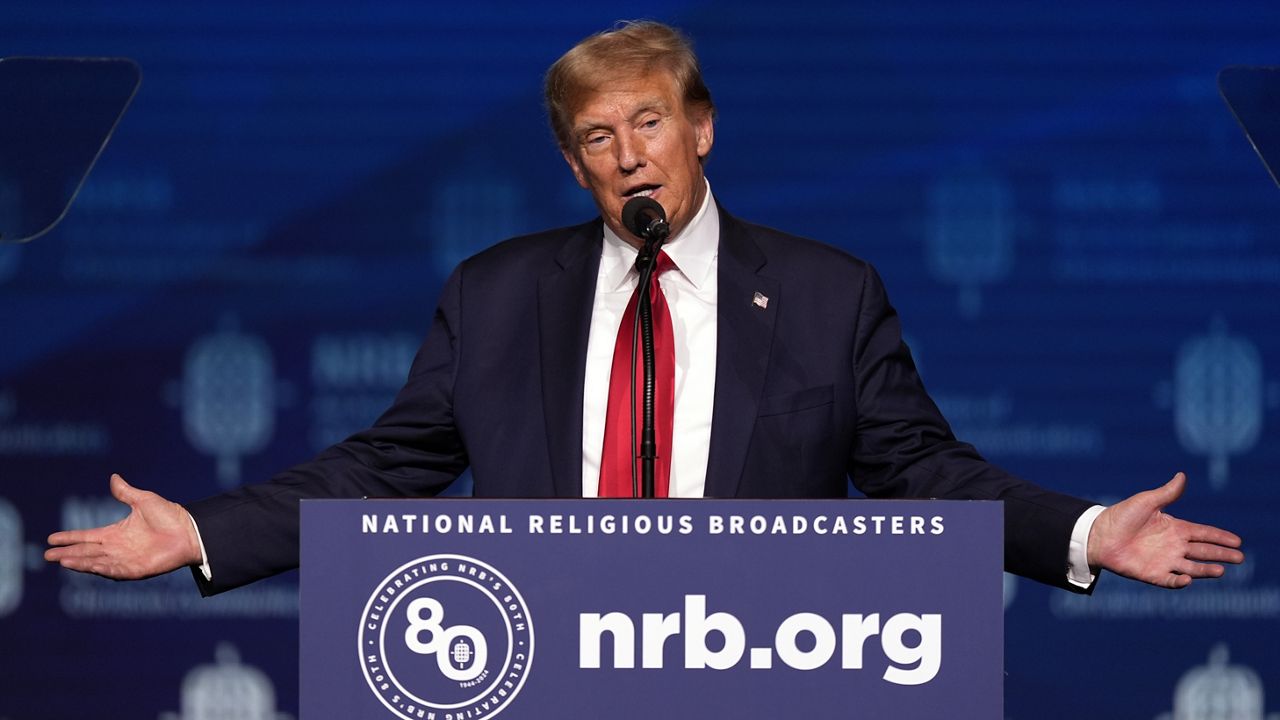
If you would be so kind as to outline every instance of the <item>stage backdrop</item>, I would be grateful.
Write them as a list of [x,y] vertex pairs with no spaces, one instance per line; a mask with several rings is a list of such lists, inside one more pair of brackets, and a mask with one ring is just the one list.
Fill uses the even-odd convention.
[[[1280,466],[1280,195],[1215,91],[1215,72],[1229,63],[1280,63],[1280,17],[1273,3],[1081,2],[1066,6],[937,2],[859,3],[668,2],[624,4],[236,2],[194,6],[132,2],[5,3],[0,9],[0,55],[102,55],[135,57],[145,74],[135,103],[61,228],[28,246],[0,248],[0,717],[10,720],[97,717],[194,719],[221,706],[236,717],[297,715],[297,575],[201,601],[186,573],[121,585],[46,567],[39,557],[49,531],[107,523],[121,513],[106,491],[110,471],[181,501],[264,478],[372,421],[400,384],[446,275],[459,260],[509,236],[592,217],[590,198],[575,186],[545,128],[538,95],[543,69],[579,38],[643,10],[693,34],[720,112],[708,174],[720,203],[740,216],[835,244],[873,262],[884,275],[929,389],[961,435],[1003,466],[1045,485],[1107,501],[1156,485],[1183,469],[1192,481],[1179,510],[1244,535],[1251,559],[1222,581],[1171,594],[1107,576],[1090,599],[1007,578],[1006,717],[1204,718],[1194,708],[1240,708],[1244,719],[1280,713],[1280,556],[1275,469]],[[0,177],[0,201],[13,202],[12,184]]]

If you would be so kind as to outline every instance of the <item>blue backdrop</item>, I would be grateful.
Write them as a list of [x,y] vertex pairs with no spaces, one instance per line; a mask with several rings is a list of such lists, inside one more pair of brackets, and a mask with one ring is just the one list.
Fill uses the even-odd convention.
[[115,55],[136,58],[145,74],[137,99],[64,224],[32,245],[0,247],[0,711],[7,720],[93,716],[190,720],[218,708],[297,714],[297,576],[291,575],[204,601],[185,574],[119,585],[44,566],[43,538],[54,529],[98,525],[121,515],[106,489],[109,472],[181,501],[268,476],[370,422],[399,386],[447,271],[459,260],[509,235],[581,221],[594,213],[557,153],[539,108],[541,72],[579,38],[639,12],[683,26],[694,38],[721,115],[708,175],[722,204],[741,216],[841,246],[875,263],[885,278],[929,388],[958,431],[995,461],[1041,484],[1106,501],[1157,485],[1182,468],[1192,481],[1175,511],[1243,534],[1251,559],[1222,581],[1171,594],[1107,576],[1090,599],[1007,578],[1006,717],[1048,717],[1201,718],[1223,702],[1253,719],[1280,712],[1280,531],[1275,520],[1280,343],[1280,195],[1215,91],[1214,76],[1223,65],[1280,63],[1280,14],[1274,3],[858,3],[666,2],[625,5],[229,2],[212,6],[79,2],[0,5],[0,55]]

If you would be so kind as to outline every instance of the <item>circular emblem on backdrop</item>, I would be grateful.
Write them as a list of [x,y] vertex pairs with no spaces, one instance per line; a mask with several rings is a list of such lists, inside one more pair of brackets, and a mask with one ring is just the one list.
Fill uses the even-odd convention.
[[391,572],[373,591],[361,617],[357,641],[361,665],[370,688],[390,711],[407,720],[438,715],[483,720],[498,714],[515,698],[526,680],[533,656],[533,629],[525,601],[508,579],[487,563],[462,555],[442,554],[418,558]]

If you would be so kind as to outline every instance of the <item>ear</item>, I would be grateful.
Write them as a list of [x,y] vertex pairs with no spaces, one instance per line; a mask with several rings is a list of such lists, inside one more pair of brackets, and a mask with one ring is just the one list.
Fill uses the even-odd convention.
[[705,159],[709,154],[712,148],[714,139],[714,125],[711,112],[703,111],[696,114],[694,118],[694,124],[697,156],[701,159]]
[[568,149],[562,147],[561,151],[563,157],[573,173],[576,180],[581,187],[585,189],[590,189],[580,163],[575,153]]

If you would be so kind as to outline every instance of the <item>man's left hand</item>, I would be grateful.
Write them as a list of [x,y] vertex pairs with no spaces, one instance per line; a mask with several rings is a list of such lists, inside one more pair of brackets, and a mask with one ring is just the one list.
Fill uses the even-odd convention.
[[1093,524],[1088,541],[1088,562],[1091,567],[1107,569],[1120,575],[1170,589],[1179,589],[1190,585],[1194,578],[1218,578],[1226,571],[1220,563],[1239,564],[1245,557],[1239,549],[1242,541],[1237,535],[1215,527],[1188,522],[1162,512],[1181,496],[1186,486],[1186,474],[1179,472],[1162,487],[1136,494],[1104,510]]

